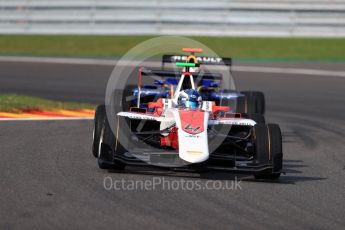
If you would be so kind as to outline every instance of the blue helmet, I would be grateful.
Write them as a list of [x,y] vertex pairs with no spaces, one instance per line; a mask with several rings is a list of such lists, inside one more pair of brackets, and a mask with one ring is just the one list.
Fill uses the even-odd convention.
[[181,93],[181,98],[182,96],[181,102],[185,108],[196,109],[200,108],[200,104],[202,100],[201,96],[199,94],[196,90],[192,89],[188,89],[182,92]]

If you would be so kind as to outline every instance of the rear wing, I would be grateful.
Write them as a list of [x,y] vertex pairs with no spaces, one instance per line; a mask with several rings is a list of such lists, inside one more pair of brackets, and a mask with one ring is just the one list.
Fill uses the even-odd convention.
[[[180,78],[183,73],[184,72],[178,71],[163,70],[157,69],[153,69],[141,68],[140,70],[140,74],[143,76],[153,76],[165,78]],[[199,72],[198,72],[192,72],[191,74],[196,78],[201,77],[202,79],[213,80],[221,80],[222,78],[222,74],[220,73]]]
[[[232,65],[232,58],[220,57],[214,57],[198,56],[197,59],[198,63],[202,65],[225,65],[231,67]],[[185,62],[186,62],[187,59],[189,55],[163,55],[162,58],[162,64],[163,68],[165,63]]]

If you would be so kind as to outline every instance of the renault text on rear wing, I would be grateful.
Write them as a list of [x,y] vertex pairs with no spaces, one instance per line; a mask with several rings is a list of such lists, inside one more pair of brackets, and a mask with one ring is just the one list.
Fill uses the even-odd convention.
[[[222,65],[231,66],[232,64],[232,60],[231,58],[219,57],[211,57],[203,56],[200,56],[196,57],[199,64],[210,65]],[[189,56],[187,55],[163,55],[162,59],[162,63],[170,63],[181,62],[185,62]]]

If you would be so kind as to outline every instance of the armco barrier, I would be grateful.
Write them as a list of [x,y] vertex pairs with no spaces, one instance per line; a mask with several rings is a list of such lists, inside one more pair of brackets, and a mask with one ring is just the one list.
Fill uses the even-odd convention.
[[82,0],[0,0],[0,34],[130,34],[135,35],[144,34],[164,35],[168,34],[183,35],[246,36],[272,36],[291,37],[306,36],[329,37],[345,37],[345,0],[227,0],[191,0],[187,1],[182,0]]

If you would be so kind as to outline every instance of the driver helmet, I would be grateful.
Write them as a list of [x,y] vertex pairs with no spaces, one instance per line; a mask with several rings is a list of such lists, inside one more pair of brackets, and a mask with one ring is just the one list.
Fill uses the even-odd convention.
[[200,95],[196,90],[192,89],[188,89],[183,91],[180,93],[179,101],[179,105],[185,108],[189,108],[195,110],[201,107],[201,105],[202,99]]

